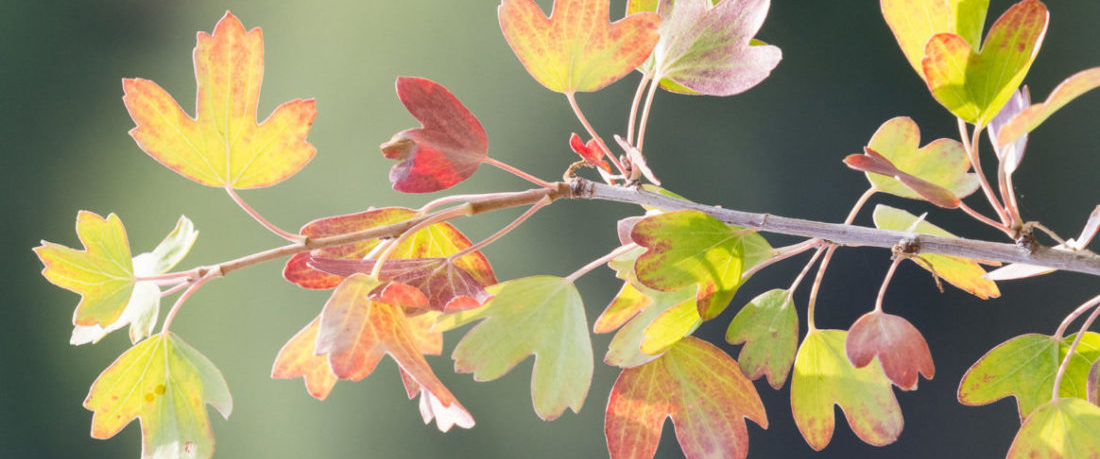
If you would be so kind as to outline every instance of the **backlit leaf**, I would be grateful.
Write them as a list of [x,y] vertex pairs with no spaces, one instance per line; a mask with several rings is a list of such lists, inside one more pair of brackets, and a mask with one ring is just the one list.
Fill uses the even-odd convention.
[[872,364],[876,356],[887,378],[902,390],[916,390],[918,382],[918,373],[928,379],[932,379],[935,372],[934,364],[927,343],[922,335],[911,323],[899,316],[877,312],[870,312],[858,319],[851,327],[846,338],[845,349],[850,362],[857,368],[862,368]]
[[[316,250],[309,253],[299,253],[292,257],[284,267],[284,278],[304,288],[317,289],[332,289],[342,281],[342,277],[318,271],[308,266],[310,257],[354,259],[363,259],[379,244],[378,240],[368,240],[355,243]],[[308,223],[301,228],[300,233],[312,239],[349,233],[401,222],[419,216],[414,210],[403,208],[389,207],[345,215],[321,218]],[[406,238],[390,256],[390,260],[447,257],[470,246],[470,242],[454,225],[444,222],[429,226]],[[454,264],[468,273],[484,285],[491,285],[497,282],[488,260],[479,252],[474,252],[455,259]]]
[[408,77],[399,77],[396,84],[398,97],[409,112],[423,125],[419,128],[407,129],[396,134],[379,148],[388,159],[402,161],[391,168],[389,177],[395,190],[408,193],[426,193],[446,189],[472,176],[487,155],[488,149],[488,138],[478,119],[450,92],[443,86],[428,79]]
[[743,238],[747,231],[724,223],[699,211],[678,211],[648,217],[634,225],[631,239],[648,250],[636,262],[637,277],[642,284],[653,289],[669,292],[675,291],[691,286],[698,286],[697,296],[700,316],[705,320],[715,317],[723,311],[740,285],[745,253]]
[[[416,259],[394,259],[384,262],[379,273],[379,280],[398,282],[418,288],[426,296],[428,308],[446,313],[475,308],[481,305],[490,297],[481,283],[469,273],[444,258],[420,258]],[[363,260],[311,257],[308,262],[308,266],[326,273],[344,277],[357,273],[370,274],[374,266],[375,260]],[[411,313],[423,311],[407,311]]]
[[680,446],[687,458],[721,457],[725,458],[746,457],[748,450],[747,418],[766,429],[768,424],[763,404],[751,382],[741,372],[735,361],[717,347],[693,337],[686,337],[658,359],[641,366],[622,370],[612,389],[605,415],[605,433],[611,458],[653,457],[656,452],[665,419],[671,417]]
[[579,413],[589,388],[594,368],[592,349],[583,304],[575,286],[567,279],[551,276],[534,276],[508,281],[492,286],[488,290],[494,297],[481,308],[445,315],[437,323],[436,330],[448,330],[476,321],[482,321],[468,332],[457,345],[452,355],[457,372],[472,373],[476,381],[488,381],[501,377],[529,355],[535,355],[531,385],[534,408],[539,417],[545,420],[557,419],[567,407]]
[[591,139],[585,143],[576,133],[572,133],[569,142],[572,150],[584,159],[587,164],[608,173],[613,172],[608,162],[603,159],[605,152],[596,139]]
[[[623,368],[635,367],[655,359],[676,342],[693,332],[701,322],[698,317],[694,291],[691,287],[675,292],[662,292],[640,287],[647,292],[651,304],[628,322],[616,333],[609,344],[607,353],[604,358],[605,363]],[[689,319],[686,327],[681,317],[692,312],[694,317]],[[668,318],[665,313],[678,310],[679,314],[672,313]]]
[[1055,112],[1076,98],[1093,89],[1100,87],[1100,66],[1079,72],[1069,77],[1057,86],[1044,102],[1028,107],[1006,124],[997,134],[995,144],[1000,145],[1006,145],[1014,141],[1037,127]]
[[196,118],[191,118],[168,93],[154,82],[140,78],[123,80],[124,102],[136,126],[130,133],[142,150],[167,167],[187,178],[204,185],[242,189],[272,186],[295,174],[311,160],[317,150],[305,140],[316,114],[314,100],[293,100],[280,106],[262,123],[257,124],[257,108],[264,71],[262,32],[258,27],[248,32],[236,17],[227,12],[215,27],[213,35],[200,32],[194,54],[195,71],[198,88]]
[[[977,175],[969,171],[970,165],[966,152],[958,141],[951,139],[938,139],[918,149],[920,141],[920,131],[916,123],[910,117],[895,117],[882,124],[869,141],[868,147],[881,155],[901,171],[950,191],[957,199],[965,198],[977,190],[980,185]],[[873,187],[881,191],[903,197],[915,199],[925,199],[922,195],[895,178],[869,173],[867,177]]]
[[989,0],[881,0],[881,10],[905,57],[917,73],[924,79],[921,62],[925,55],[925,45],[935,35],[941,33],[952,33],[958,35],[973,47],[977,47],[980,42],[981,34],[988,8]]
[[338,379],[331,369],[327,356],[315,354],[315,347],[320,321],[319,315],[281,348],[272,367],[271,377],[279,379],[291,379],[299,377],[303,377],[306,388],[310,395],[320,400],[324,400],[331,391]]
[[658,33],[659,18],[653,13],[632,14],[614,23],[609,22],[609,0],[555,0],[551,15],[547,17],[533,0],[503,0],[498,11],[500,25],[507,42],[526,69],[538,82],[552,91],[567,93],[596,91],[622,78],[643,62],[651,53],[659,38]]
[[34,250],[43,265],[42,275],[53,284],[81,295],[81,299],[74,312],[73,325],[99,325],[105,327],[117,321],[122,314],[134,290],[133,269],[130,249],[124,226],[116,214],[110,214],[106,219],[92,212],[79,211],[76,222],[76,232],[85,250],[81,251],[43,240]]
[[1055,401],[1046,403],[1036,410],[1023,424],[1017,434],[1007,455],[1007,459],[1040,459],[1091,458],[1100,457],[1100,437],[1096,436],[1100,429],[1100,408],[1075,398],[1062,398]]
[[214,449],[214,441],[205,404],[210,403],[227,419],[232,409],[232,400],[223,376],[208,359],[173,333],[155,335],[132,347],[100,374],[84,402],[84,407],[94,412],[91,432],[92,438],[103,439],[112,437],[135,418],[140,418],[143,442],[142,458],[195,457],[211,457]]
[[1009,8],[991,27],[978,53],[964,37],[951,33],[938,33],[928,40],[921,65],[925,80],[934,97],[952,113],[970,123],[983,127],[999,112],[1023,80],[1036,56],[1047,28],[1049,16],[1046,6],[1038,0],[1024,0]]
[[1015,92],[1006,104],[988,125],[989,137],[992,141],[994,151],[1000,163],[1000,167],[1007,174],[1013,174],[1018,167],[1025,152],[1028,136],[1024,134],[1019,136],[1014,140],[1003,145],[997,143],[1001,132],[1021,113],[1031,105],[1030,96],[1027,87],[1023,86]]
[[850,168],[867,173],[868,178],[873,177],[892,179],[910,191],[916,196],[938,206],[951,209],[961,206],[961,200],[950,191],[940,186],[916,177],[897,168],[887,159],[871,148],[864,146],[864,155],[853,154],[845,157],[844,162]]
[[594,333],[608,333],[617,329],[622,326],[639,313],[646,310],[654,301],[629,282],[624,282],[620,290],[596,321],[593,329]]
[[798,318],[795,306],[787,290],[773,289],[759,295],[743,307],[732,320],[726,333],[726,341],[735,345],[745,343],[738,356],[740,367],[747,377],[754,380],[766,375],[769,385],[777,390],[783,386],[793,364],[798,345]]
[[[1056,371],[1075,336],[1071,335],[1059,341],[1050,336],[1035,334],[1025,334],[1001,343],[979,359],[965,374],[960,384],[958,398],[961,403],[974,406],[988,404],[1008,396],[1015,396],[1020,417],[1024,419],[1038,407],[1051,399]],[[1091,365],[1100,355],[1100,334],[1088,332],[1082,339],[1069,364],[1059,392],[1060,396],[1087,399],[1087,378]]]
[[[944,280],[982,299],[995,298],[1000,296],[999,290],[994,282],[984,278],[985,270],[975,261],[970,259],[936,254],[920,253],[919,257],[932,265],[935,274]],[[902,210],[883,205],[877,205],[874,212],[873,218],[877,228],[896,231],[910,231],[916,234],[926,234],[944,237],[957,237],[952,234],[926,221],[917,221],[921,218]],[[929,269],[924,263],[916,262],[921,268]]]
[[[675,92],[682,92],[718,96],[729,96],[744,92],[764,80],[781,60],[782,54],[779,48],[771,45],[753,46],[749,43],[762,25],[769,9],[769,0],[726,0],[712,3],[712,0],[662,0],[657,8],[661,18],[660,38],[653,52],[653,78],[661,81],[663,86]],[[636,9],[632,2],[630,9]]]
[[861,440],[871,445],[882,446],[894,442],[900,434],[903,426],[902,414],[889,381],[878,364],[856,369],[845,354],[846,331],[840,330],[825,330],[811,329],[801,344],[795,361],[791,387],[791,401],[793,417],[799,429],[811,448],[820,451],[830,442],[835,426],[834,405],[840,406],[850,427]]

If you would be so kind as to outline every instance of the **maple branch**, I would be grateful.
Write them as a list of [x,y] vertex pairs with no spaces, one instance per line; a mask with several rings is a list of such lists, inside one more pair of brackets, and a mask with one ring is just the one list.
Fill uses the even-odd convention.
[[[1096,307],[1085,321],[1069,348],[1059,367],[1054,380],[1053,388],[1052,401],[1059,399],[1060,387],[1069,363],[1073,356],[1082,338],[1100,313],[1100,307]],[[1095,306],[1100,306],[1100,295],[1097,295],[1078,308],[1078,311],[1083,311]]]
[[283,230],[267,220],[257,211],[249,205],[237,194],[233,188],[226,186],[225,189],[227,193],[234,202],[251,217],[267,229],[280,237],[289,241],[294,242],[302,240],[303,236],[290,233]]
[[457,252],[447,257],[448,262],[455,260],[472,252],[480,250],[513,230],[533,215],[539,210],[553,201],[548,197],[543,197],[522,214],[515,219],[510,223],[493,234],[479,242]]

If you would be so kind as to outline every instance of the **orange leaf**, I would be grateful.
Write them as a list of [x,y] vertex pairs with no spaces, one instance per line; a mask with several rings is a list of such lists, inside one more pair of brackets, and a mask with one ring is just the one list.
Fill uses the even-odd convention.
[[297,172],[311,160],[317,150],[305,140],[316,114],[314,100],[294,100],[281,105],[262,123],[257,124],[257,107],[264,70],[262,32],[258,27],[248,32],[236,17],[227,12],[216,26],[212,36],[200,31],[194,54],[194,63],[198,89],[196,118],[190,117],[165,90],[152,81],[139,79],[123,79],[124,103],[137,126],[129,132],[141,148],[160,163],[189,179],[204,185],[242,189],[265,187],[279,183]]
[[270,377],[280,379],[292,379],[298,377],[303,377],[307,390],[311,396],[323,401],[331,391],[337,381],[337,377],[333,373],[326,357],[314,354],[315,344],[321,317],[317,317],[282,347],[277,356]]

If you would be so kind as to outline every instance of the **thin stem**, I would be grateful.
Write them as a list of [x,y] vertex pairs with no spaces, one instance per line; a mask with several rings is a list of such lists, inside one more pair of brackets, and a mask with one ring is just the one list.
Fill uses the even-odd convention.
[[959,203],[959,208],[972,217],[983,223],[995,228],[1003,232],[1011,238],[1015,232],[1012,229],[985,216],[976,211],[960,200]]
[[832,245],[825,249],[825,254],[820,264],[812,286],[808,302],[807,315],[807,319],[808,329],[812,331],[816,329],[814,318],[815,316],[816,302],[820,287],[822,283],[824,274],[833,254],[838,246]]
[[165,319],[161,329],[161,334],[167,333],[176,315],[182,306],[191,295],[199,288],[208,281],[216,277],[220,277],[224,275],[219,269],[211,269],[191,284],[189,288],[176,300]]
[[627,133],[626,139],[627,143],[633,144],[634,140],[634,135],[638,111],[639,106],[646,88],[651,79],[648,74],[643,74],[640,80],[633,99],[632,102],[629,117]]
[[1081,315],[1086,312],[1095,305],[1094,301],[1098,299],[1095,298],[1083,304],[1070,313],[1060,324],[1053,336],[1055,340],[1061,340],[1064,336],[1065,332],[1072,323],[1074,321]]
[[1002,223],[1007,224],[1007,216],[1003,207],[996,197],[982,169],[979,154],[979,144],[981,129],[976,126],[972,134],[968,137],[966,123],[963,119],[958,118],[957,121],[963,145],[968,155],[971,165],[979,179],[983,192],[990,204],[1001,219]]
[[292,242],[297,242],[303,240],[304,236],[291,233],[283,230],[267,220],[257,211],[249,205],[237,194],[233,188],[227,186],[224,188],[229,196],[236,204],[256,221],[268,230],[282,238]]
[[595,140],[605,153],[607,157],[616,167],[620,174],[626,175],[625,169],[608,147],[602,138],[594,129],[580,108],[576,100],[574,93],[570,92],[565,94],[572,110],[590,137]]
[[819,245],[814,254],[791,284],[786,295],[788,303],[793,297],[794,293],[816,261],[824,251],[824,246]]
[[1020,228],[1022,224],[1022,218],[1020,214],[1014,191],[1012,187],[1011,175],[1006,173],[1003,167],[998,166],[998,183],[1001,195],[1001,199],[1005,206],[1009,219],[1007,223],[1010,228]]
[[844,224],[848,225],[852,224],[860,211],[868,201],[878,190],[873,187],[868,189],[857,199],[845,220]]
[[182,282],[164,291],[159,295],[163,298],[171,295],[191,285],[191,282],[187,281],[188,282]]
[[566,280],[572,283],[585,274],[623,254],[639,246],[633,242],[619,247],[605,255],[585,265],[564,278]]
[[634,145],[638,152],[643,152],[643,146],[649,117],[656,91],[659,86],[659,81],[654,78],[654,81],[649,87],[641,117],[640,124],[637,136],[637,141]]
[[554,188],[555,186],[523,171],[493,158],[487,157],[483,160],[484,163],[492,165],[515,175],[536,185],[548,188]]
[[875,308],[875,312],[882,312],[882,305],[886,290],[898,266],[906,257],[902,256],[895,256],[892,263],[887,272],[881,286],[876,299]]
[[552,202],[549,197],[545,197],[534,204],[526,211],[500,230],[479,242],[455,253],[447,258],[448,262],[455,260],[465,255],[479,250],[490,244],[513,230],[537,212],[538,210]]
[[400,234],[397,238],[393,239],[385,249],[375,258],[373,267],[370,276],[378,279],[382,267],[385,262],[400,245],[401,242],[422,229],[437,223],[461,216],[467,216],[472,214],[472,205],[467,203],[463,205],[439,211],[431,216],[420,221]]
[[[1060,394],[1060,386],[1070,362],[1082,338],[1095,320],[1100,314],[1100,307],[1096,307],[1093,311],[1086,319],[1069,348],[1059,367],[1054,380],[1053,388],[1052,401],[1058,399]],[[1100,305],[1100,294],[1082,305],[1078,310],[1087,310],[1088,308]],[[1055,339],[1061,341],[1060,333]]]
[[165,281],[176,281],[181,278],[194,277],[196,273],[195,270],[189,270],[187,271],[173,272],[161,274],[144,276],[134,276],[132,280],[135,282],[146,282],[150,281],[154,282]]
[[758,263],[742,273],[741,282],[747,281],[751,276],[769,266],[778,262],[794,256],[821,245],[823,241],[819,239],[810,239],[805,241],[773,250],[773,255],[769,258]]

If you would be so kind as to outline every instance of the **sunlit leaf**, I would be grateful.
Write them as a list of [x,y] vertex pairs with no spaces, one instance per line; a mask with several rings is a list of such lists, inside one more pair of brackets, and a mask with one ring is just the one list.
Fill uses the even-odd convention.
[[[984,278],[985,270],[975,261],[970,259],[943,255],[922,253],[918,256],[927,263],[931,264],[934,274],[955,286],[983,299],[1000,297],[1000,293],[995,283],[988,279]],[[883,205],[877,205],[872,216],[877,228],[896,231],[910,231],[915,234],[925,234],[946,237],[957,237],[952,234],[903,210]],[[923,268],[928,269],[925,263],[917,262]]]
[[1100,406],[1100,360],[1096,360],[1092,365],[1087,376],[1086,387],[1086,398],[1091,404]]
[[686,337],[658,359],[641,366],[622,370],[612,389],[605,415],[605,433],[611,458],[653,457],[656,452],[665,419],[671,417],[680,446],[687,458],[745,458],[748,451],[748,434],[745,419],[749,419],[766,429],[768,423],[764,407],[754,386],[743,374],[735,361],[715,346],[693,337]]
[[140,418],[143,442],[142,458],[195,457],[207,458],[213,455],[214,441],[205,404],[210,403],[227,419],[234,406],[225,381],[218,369],[204,356],[177,336],[171,333],[154,335],[128,350],[99,375],[84,402],[84,407],[94,412],[91,432],[92,438],[103,439],[112,437],[135,418]]
[[575,286],[567,279],[551,276],[536,276],[502,282],[487,289],[494,297],[481,308],[445,315],[437,323],[436,330],[449,330],[475,321],[484,320],[468,332],[457,345],[452,355],[457,372],[472,373],[476,381],[487,381],[501,377],[529,355],[535,355],[531,385],[534,408],[539,417],[545,420],[557,419],[567,407],[579,413],[589,388],[594,368],[593,356],[583,304]]
[[[951,139],[938,139],[920,148],[920,131],[916,123],[910,117],[897,117],[889,120],[879,127],[868,143],[868,147],[881,155],[901,171],[950,191],[957,199],[966,198],[980,187],[978,176],[970,171],[970,164],[966,152],[958,141]],[[883,192],[914,199],[925,199],[922,195],[895,178],[869,173],[867,177],[873,187]]]
[[552,91],[567,93],[596,91],[622,78],[643,62],[651,53],[658,40],[659,17],[652,13],[633,14],[615,23],[609,23],[609,0],[555,0],[551,15],[547,17],[533,0],[504,0],[498,10],[500,26],[507,41],[523,65],[537,81]]
[[926,341],[919,331],[910,323],[902,317],[875,311],[865,314],[852,325],[846,338],[845,349],[850,362],[857,368],[862,368],[872,364],[873,360],[877,358],[886,377],[902,390],[916,390],[918,382],[918,373],[928,379],[932,379],[935,372],[934,363]]
[[693,286],[698,286],[697,296],[700,316],[704,319],[715,317],[727,306],[740,284],[745,254],[743,240],[746,230],[730,226],[699,211],[678,211],[648,217],[635,225],[632,234],[632,239],[648,251],[636,261],[637,278],[642,284],[653,289],[670,292]]
[[1015,92],[1006,104],[988,125],[989,139],[994,139],[992,142],[995,153],[1000,163],[1000,167],[1007,174],[1013,174],[1018,167],[1025,152],[1028,136],[1024,134],[1019,136],[1013,141],[1001,146],[996,139],[1000,138],[1000,133],[1021,113],[1031,105],[1030,96],[1027,87],[1023,86]]
[[487,155],[488,149],[488,138],[478,119],[450,92],[443,86],[428,79],[408,77],[399,77],[396,84],[398,97],[409,112],[423,125],[419,128],[407,129],[396,134],[379,148],[388,159],[402,161],[391,168],[389,177],[395,190],[408,193],[426,193],[446,189],[472,176]]
[[925,55],[925,45],[935,35],[941,33],[952,33],[958,35],[976,49],[979,44],[990,0],[881,0],[881,10],[903,53],[910,64],[919,75],[924,78],[921,62]]
[[[368,240],[355,243],[321,249],[306,253],[298,253],[288,261],[283,272],[284,278],[304,288],[319,289],[332,289],[342,281],[342,277],[319,271],[307,266],[311,257],[363,259],[379,244],[378,240]],[[432,258],[448,257],[470,246],[470,241],[453,225],[445,222],[429,226],[406,238],[390,256],[390,260],[401,259]],[[352,214],[322,218],[308,223],[301,228],[300,233],[312,239],[349,233],[406,221],[418,215],[414,210],[402,208],[389,207]],[[474,252],[455,259],[454,264],[468,273],[484,285],[491,285],[497,282],[488,260],[479,252]]]
[[[979,359],[965,374],[960,384],[958,398],[961,403],[968,405],[985,405],[1009,396],[1015,396],[1020,417],[1024,419],[1038,407],[1051,399],[1056,371],[1075,336],[1069,336],[1060,341],[1050,336],[1035,334],[1024,334],[999,344]],[[1064,397],[1087,398],[1087,378],[1091,365],[1100,355],[1100,334],[1088,332],[1082,339],[1068,366],[1058,394]]]
[[624,282],[620,290],[597,319],[593,329],[594,333],[608,333],[617,329],[622,326],[639,313],[647,309],[654,302],[651,298],[639,290],[639,288],[628,282]]
[[738,356],[740,367],[747,377],[754,380],[766,375],[768,383],[777,390],[783,386],[793,364],[798,344],[798,318],[795,306],[787,290],[773,289],[759,295],[743,307],[732,320],[726,333],[726,341],[735,345],[745,343]]
[[845,157],[844,162],[850,168],[867,173],[868,178],[873,177],[892,179],[910,191],[919,199],[923,199],[938,206],[951,209],[958,208],[961,204],[961,200],[950,191],[940,186],[916,177],[897,168],[888,160],[870,147],[864,147],[864,155],[854,154]]
[[320,321],[319,315],[281,348],[272,367],[271,377],[279,379],[290,379],[302,377],[310,395],[320,400],[324,400],[328,396],[338,379],[332,371],[327,356],[315,354],[315,347]]
[[1044,102],[1026,108],[1005,125],[997,134],[995,144],[1000,146],[1009,144],[1037,127],[1055,112],[1076,98],[1087,92],[1100,87],[1100,66],[1079,72],[1069,77],[1057,86]]
[[791,403],[793,416],[799,429],[811,448],[821,451],[831,440],[835,426],[834,405],[839,405],[845,414],[847,422],[857,436],[868,444],[880,446],[892,443],[898,438],[903,426],[902,413],[892,390],[891,384],[878,364],[856,369],[849,361],[844,349],[847,332],[840,330],[825,330],[811,329],[801,344],[795,361],[791,387]]
[[1100,457],[1100,437],[1096,436],[1100,429],[1100,408],[1075,398],[1061,398],[1055,401],[1044,404],[1028,417],[1019,430],[1007,455],[1007,459],[1040,459],[1091,458]]
[[[428,307],[446,313],[475,308],[484,303],[490,296],[480,282],[470,274],[445,258],[420,258],[416,259],[395,259],[384,262],[379,273],[379,280],[398,282],[418,288],[426,297]],[[365,260],[313,257],[308,260],[308,265],[323,272],[343,277],[357,273],[370,274],[374,266],[375,260]]]
[[105,327],[117,321],[122,314],[134,290],[133,270],[130,248],[125,229],[120,219],[113,213],[105,219],[91,211],[79,211],[76,222],[76,232],[85,250],[81,251],[43,240],[34,250],[43,265],[42,275],[53,284],[81,295],[81,299],[74,312],[73,325],[99,325]]
[[591,139],[586,142],[581,139],[579,135],[573,133],[570,138],[569,142],[572,150],[584,159],[587,164],[608,173],[612,172],[611,168],[608,162],[603,159],[605,152],[596,139]]
[[[717,2],[710,0],[662,0],[659,5],[653,5],[660,14],[661,20],[659,31],[661,38],[653,51],[652,76],[670,91],[717,96],[729,96],[744,92],[764,80],[781,60],[782,54],[779,48],[771,45],[753,46],[749,43],[762,25],[769,9],[769,0],[728,0]],[[639,9],[632,1],[627,11]]]
[[317,150],[305,140],[316,114],[314,100],[293,100],[280,106],[262,123],[257,124],[257,108],[264,71],[262,32],[258,27],[248,32],[236,17],[227,12],[215,27],[213,35],[199,32],[193,59],[198,89],[196,118],[191,118],[168,93],[154,82],[140,78],[123,80],[124,102],[137,127],[129,131],[142,150],[167,167],[187,178],[204,185],[242,189],[272,186],[295,174],[311,160]]
[[984,126],[999,112],[1023,80],[1036,56],[1047,28],[1049,16],[1046,6],[1038,0],[1023,0],[1006,11],[991,27],[982,45],[980,52],[976,52],[964,37],[951,33],[938,33],[928,40],[921,65],[925,80],[934,97],[953,114],[975,125]]

